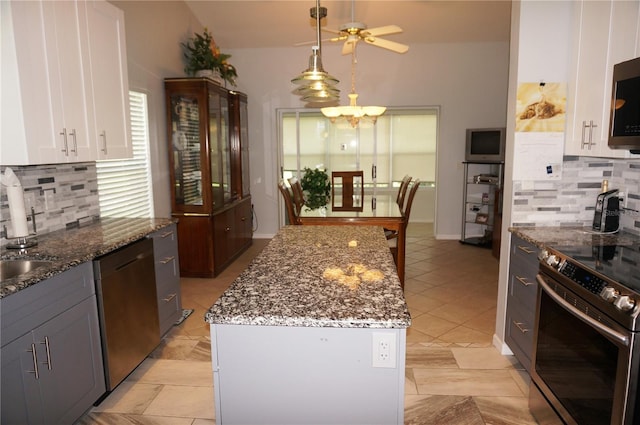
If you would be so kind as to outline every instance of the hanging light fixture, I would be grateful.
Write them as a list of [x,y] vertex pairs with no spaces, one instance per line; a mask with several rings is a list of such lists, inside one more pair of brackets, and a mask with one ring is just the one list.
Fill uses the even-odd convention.
[[324,103],[335,102],[339,100],[339,91],[335,86],[339,81],[324,70],[322,66],[321,53],[320,22],[321,18],[326,16],[328,9],[320,7],[320,0],[316,0],[316,8],[311,8],[311,17],[316,18],[316,27],[317,45],[312,47],[312,54],[309,60],[309,68],[290,81],[299,86],[294,92],[302,97],[302,100],[308,103]]
[[378,117],[386,111],[386,107],[376,106],[357,106],[357,100],[358,94],[356,93],[355,86],[355,76],[356,54],[356,45],[354,44],[352,52],[351,77],[351,91],[348,95],[350,102],[349,106],[326,107],[321,108],[322,114],[330,119],[334,123],[338,117],[343,117],[350,123],[353,128],[357,127],[361,119],[367,118],[375,123]]

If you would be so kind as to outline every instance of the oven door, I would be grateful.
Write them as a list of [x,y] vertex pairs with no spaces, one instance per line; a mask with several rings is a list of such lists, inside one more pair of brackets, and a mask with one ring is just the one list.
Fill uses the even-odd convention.
[[632,390],[629,386],[629,371],[634,335],[615,323],[610,323],[604,315],[557,281],[540,272],[536,278],[539,283],[534,338],[534,351],[532,361],[532,381],[540,392],[566,424],[589,425],[621,424],[632,425],[633,418],[631,413],[625,417],[625,406],[629,405],[627,398],[631,392],[635,400],[635,379]]

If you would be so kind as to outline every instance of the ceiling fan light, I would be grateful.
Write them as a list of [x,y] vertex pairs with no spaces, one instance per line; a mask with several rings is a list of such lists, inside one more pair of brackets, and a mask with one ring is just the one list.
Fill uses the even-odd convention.
[[336,118],[340,116],[341,114],[339,110],[339,107],[323,107],[325,108],[321,108],[321,111],[324,116],[330,118]]
[[374,116],[376,117],[382,115],[386,111],[386,107],[376,106],[367,106],[363,107],[364,114],[370,116]]

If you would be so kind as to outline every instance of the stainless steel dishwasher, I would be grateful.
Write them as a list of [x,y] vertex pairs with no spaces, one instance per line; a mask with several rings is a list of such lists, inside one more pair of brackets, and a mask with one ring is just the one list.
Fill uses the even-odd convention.
[[151,239],[143,239],[99,258],[94,261],[99,317],[104,360],[107,391],[111,391],[131,373],[160,343],[160,338],[153,251],[153,243]]

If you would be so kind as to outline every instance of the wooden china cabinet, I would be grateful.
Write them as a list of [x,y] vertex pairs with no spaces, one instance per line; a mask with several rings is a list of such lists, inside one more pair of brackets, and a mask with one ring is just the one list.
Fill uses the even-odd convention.
[[172,216],[178,218],[178,241],[181,277],[212,277],[217,275],[252,244],[252,207],[250,193],[247,116],[247,96],[241,93],[227,90],[212,80],[205,78],[174,78],[165,80],[165,86],[171,189]]

